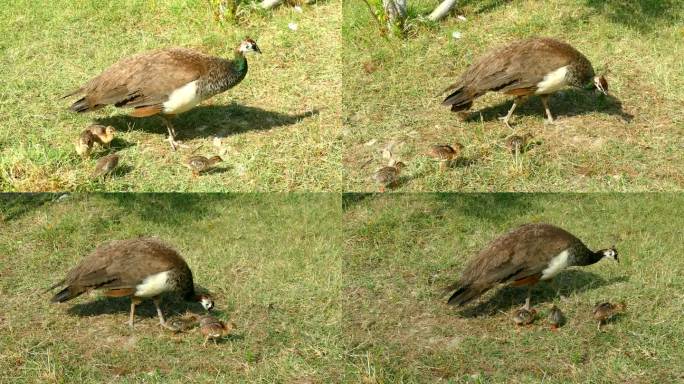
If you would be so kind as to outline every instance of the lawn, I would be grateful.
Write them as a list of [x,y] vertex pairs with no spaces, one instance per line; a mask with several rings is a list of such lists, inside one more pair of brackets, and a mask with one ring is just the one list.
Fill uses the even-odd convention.
[[[63,196],[39,195],[0,195],[0,377],[2,383],[146,382],[321,383],[338,381],[342,349],[340,334],[340,241],[336,238],[341,215],[339,195],[326,194],[198,195],[92,194]],[[216,303],[216,315],[223,320],[232,319],[238,327],[235,333],[217,344],[202,348],[202,336],[195,332],[175,335],[159,326],[153,304],[147,302],[138,307],[136,328],[132,330],[126,325],[130,300],[85,295],[65,304],[49,304],[50,294],[41,291],[63,277],[66,272],[97,245],[109,240],[136,237],[141,235],[155,235],[174,246],[184,257],[193,271],[196,284],[211,291]],[[193,304],[187,306],[174,300],[165,300],[162,306],[167,317],[176,316],[188,309],[200,313],[202,308]]]
[[[360,1],[345,1],[343,8],[343,59],[344,151],[343,155],[345,191],[376,191],[369,175],[388,160],[382,156],[383,149],[392,147],[393,155],[407,164],[404,178],[397,189],[403,191],[627,191],[680,190],[684,184],[682,140],[684,123],[684,3],[672,1],[608,1],[580,0],[458,1],[460,8],[450,17],[437,24],[421,21],[414,16],[427,14],[436,6],[436,1],[417,0],[408,2],[411,19],[406,39],[381,37],[366,5]],[[591,92],[567,89],[551,97],[550,104],[558,125],[543,124],[545,115],[539,98],[533,97],[514,113],[513,125],[515,133],[533,135],[534,146],[516,160],[505,147],[506,138],[513,133],[496,118],[505,114],[512,104],[510,97],[493,93],[476,100],[469,118],[463,121],[441,104],[445,95],[438,93],[455,81],[473,60],[490,48],[530,36],[550,36],[569,42],[589,58],[598,72],[609,69],[610,97],[600,97]],[[462,156],[449,170],[440,173],[437,165],[423,154],[431,144],[455,142],[465,145]],[[453,32],[461,32],[461,39],[452,38]],[[465,15],[465,22],[455,16]]]
[[[289,6],[283,6],[271,11],[243,8],[247,12],[239,25],[218,22],[208,0],[131,1],[104,2],[91,0],[38,2],[21,0],[0,8],[0,72],[3,78],[0,93],[0,191],[247,191],[338,190],[341,184],[340,151],[336,142],[341,122],[341,78],[339,57],[341,12],[339,3],[328,1],[302,6],[302,13]],[[188,148],[173,153],[165,140],[166,130],[159,117],[133,118],[112,107],[88,114],[79,115],[66,110],[73,100],[60,98],[123,57],[147,50],[171,46],[192,47],[210,54],[232,58],[234,48],[247,36],[256,40],[264,54],[249,56],[248,76],[236,87],[179,116],[174,122],[180,139]],[[80,159],[72,144],[91,120],[115,126],[120,131],[111,149],[98,150],[91,159]],[[221,155],[225,161],[213,172],[196,179],[192,178],[182,162],[191,155]],[[122,156],[121,165],[109,181],[93,181],[89,178],[97,158],[115,151]]]
[[[478,382],[485,383],[628,383],[681,382],[684,378],[684,353],[679,342],[684,338],[684,320],[681,309],[684,304],[684,262],[681,257],[684,196],[673,194],[487,194],[396,194],[392,197],[379,195],[346,195],[344,199],[344,266],[343,323],[346,330],[348,370],[355,372],[357,380],[370,383]],[[567,229],[579,237],[591,248],[603,248],[615,244],[620,254],[620,264],[604,260],[592,266],[565,271],[555,279],[562,296],[558,298],[549,283],[541,283],[532,291],[532,304],[540,313],[534,325],[517,330],[509,317],[524,301],[527,288],[498,288],[463,310],[445,305],[450,293],[444,289],[457,280],[466,262],[493,238],[522,223],[542,221],[552,223]],[[594,304],[603,300],[627,302],[627,312],[612,321],[599,333],[591,315]],[[557,332],[550,331],[544,318],[553,302],[567,315],[568,323]]]

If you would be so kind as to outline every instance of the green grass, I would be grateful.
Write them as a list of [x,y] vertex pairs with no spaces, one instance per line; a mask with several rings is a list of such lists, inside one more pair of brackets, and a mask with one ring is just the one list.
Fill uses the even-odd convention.
[[[0,195],[0,373],[0,382],[14,383],[81,382],[200,382],[253,383],[296,382],[301,383],[337,381],[341,354],[339,293],[341,284],[340,243],[337,237],[341,212],[339,195],[328,194],[194,195],[97,194],[75,195],[59,200],[56,195]],[[50,294],[40,291],[59,279],[85,255],[101,243],[109,240],[135,237],[141,235],[154,235],[173,245],[183,256],[193,270],[196,284],[209,290],[215,298],[217,314],[221,319],[231,319],[239,326],[234,335],[215,345],[202,348],[202,337],[195,332],[175,335],[159,327],[153,305],[147,301],[140,306],[135,331],[126,326],[130,301],[85,295],[65,304],[49,304]],[[162,305],[167,317],[183,312],[186,306],[166,299]],[[202,309],[191,304],[188,309],[201,313]]]
[[[682,140],[684,129],[684,29],[684,3],[672,1],[635,1],[553,0],[542,3],[533,0],[505,1],[458,1],[461,7],[456,14],[464,14],[468,20],[463,22],[452,16],[437,24],[412,19],[407,39],[381,38],[365,4],[360,1],[345,1],[343,8],[343,103],[344,107],[343,156],[345,191],[371,191],[375,189],[368,175],[386,161],[380,153],[390,143],[395,143],[394,155],[408,164],[403,182],[397,189],[403,191],[620,191],[680,190],[684,184]],[[558,126],[545,126],[543,109],[539,98],[532,98],[514,114],[514,131],[533,134],[538,145],[515,161],[503,144],[511,131],[495,118],[504,115],[511,104],[510,97],[491,93],[476,101],[469,120],[463,123],[447,108],[440,105],[444,95],[436,95],[456,79],[475,58],[492,47],[529,36],[551,36],[567,41],[584,53],[600,72],[608,66],[611,97],[604,98],[579,90],[566,90],[550,98],[551,109],[558,119]],[[423,155],[430,144],[457,142],[465,146],[463,158],[445,173],[438,172],[438,166]],[[435,5],[435,1],[417,0],[409,3],[411,15],[427,15]],[[453,31],[462,31],[462,38],[457,40],[451,37]]]
[[[674,382],[684,378],[684,353],[677,342],[684,337],[682,237],[684,195],[664,194],[438,194],[347,195],[327,194],[71,194],[0,194],[0,330],[0,382],[97,382],[114,379],[119,382],[235,382],[348,383],[489,382]],[[196,283],[215,295],[218,317],[238,323],[237,333],[218,344],[201,349],[202,337],[194,332],[176,336],[159,327],[152,304],[140,305],[135,331],[126,326],[129,300],[86,295],[63,305],[49,304],[50,294],[41,292],[102,241],[154,234],[175,246],[193,269]],[[572,231],[594,249],[615,244],[620,252],[620,264],[606,262],[564,272],[555,279],[564,297],[558,298],[548,283],[539,284],[533,292],[533,304],[541,314],[535,325],[516,331],[508,316],[524,300],[525,289],[497,288],[463,311],[446,306],[446,287],[456,280],[469,258],[494,237],[523,222],[551,222]],[[598,333],[589,312],[599,300],[626,301],[629,310]],[[569,321],[559,332],[549,332],[543,320],[552,301],[564,311]],[[200,308],[168,299],[162,305],[168,317]]]
[[[305,7],[300,14],[287,5],[267,13],[251,9],[240,26],[217,22],[206,0],[122,1],[105,3],[91,0],[38,2],[21,0],[0,8],[0,72],[3,76],[0,97],[0,191],[247,191],[338,190],[341,184],[340,153],[336,138],[340,125],[340,86],[339,28],[341,15],[339,3],[325,1]],[[210,54],[232,57],[234,48],[246,35],[255,38],[264,55],[249,57],[249,74],[239,85],[182,115],[174,121],[181,141],[190,147],[174,154],[165,140],[166,131],[159,117],[140,119],[127,117],[124,111],[108,108],[91,114],[77,115],[66,109],[74,99],[64,100],[60,97],[99,73],[120,58],[143,51],[168,46],[194,47]],[[82,160],[74,151],[73,142],[93,118],[111,124],[120,130],[112,150],[122,155],[122,167],[110,181],[94,183],[88,179],[97,159],[109,151],[99,151],[92,159]],[[225,160],[219,170],[192,180],[182,162],[193,153],[207,155],[221,154]],[[298,25],[296,32],[287,28],[290,21]],[[219,148],[214,145],[214,137],[223,138]]]
[[[613,383],[680,382],[684,376],[684,353],[679,342],[684,336],[684,320],[681,309],[684,304],[684,265],[680,253],[684,246],[681,235],[684,213],[684,196],[675,194],[534,194],[397,194],[392,196],[372,195],[345,195],[344,266],[343,322],[348,343],[348,369],[355,371],[357,379],[369,383],[476,382],[489,383],[566,383],[570,382]],[[562,272],[555,281],[565,299],[558,298],[549,283],[541,283],[532,291],[532,303],[541,313],[535,324],[517,331],[510,319],[511,312],[525,301],[526,288],[497,288],[463,311],[448,306],[446,287],[457,280],[466,262],[493,238],[522,223],[541,221],[553,223],[567,229],[582,239],[591,248],[602,248],[615,244],[620,254],[620,264],[604,261],[591,266]],[[607,325],[601,334],[590,316],[593,305],[600,300],[625,301],[628,306],[627,312]],[[556,333],[548,329],[544,319],[552,302],[557,304],[567,316],[569,322]]]

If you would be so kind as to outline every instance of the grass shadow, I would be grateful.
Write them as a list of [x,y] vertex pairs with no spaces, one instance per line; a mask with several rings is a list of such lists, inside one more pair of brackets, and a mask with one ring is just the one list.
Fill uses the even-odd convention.
[[99,195],[106,200],[112,200],[126,211],[136,215],[142,220],[173,225],[186,226],[190,221],[203,220],[218,214],[214,208],[214,202],[223,204],[226,200],[236,198],[236,194],[200,194],[178,193],[159,194],[151,193],[108,193]]
[[377,194],[373,193],[347,193],[342,193],[342,210],[345,211],[361,203],[367,199],[371,198]]
[[682,9],[681,2],[677,2],[672,0],[633,0],[629,1],[619,0],[585,0],[585,4],[594,9],[595,12],[602,15],[612,22],[621,24],[641,32],[650,32],[656,29],[660,23],[665,23],[669,24],[677,22]]
[[[557,93],[550,97],[549,105],[554,118],[562,119],[565,117],[577,116],[594,112],[601,112],[610,115],[616,115],[621,117],[625,122],[629,122],[633,119],[632,115],[625,112],[622,107],[622,103],[614,96],[597,95],[593,92],[575,89],[569,89]],[[468,122],[480,122],[480,115],[484,121],[492,121],[496,120],[500,117],[505,116],[512,105],[513,101],[509,100],[500,104],[486,107],[477,111],[471,112],[464,120]],[[537,116],[541,119],[546,119],[541,100],[537,97],[531,97],[525,102],[517,107],[511,120],[513,126],[515,126],[516,116]]]
[[535,200],[522,193],[487,193],[465,194],[440,193],[435,196],[442,204],[443,209],[454,210],[460,215],[484,219],[496,223],[507,222],[512,217],[525,215],[532,210]]
[[44,205],[53,201],[58,198],[61,194],[49,193],[0,193],[0,222],[15,220],[28,213],[43,206]]
[[[466,216],[488,221],[495,224],[509,222],[511,217],[524,216],[535,209],[536,198],[530,198],[529,194],[521,193],[468,193],[435,192],[422,194],[424,198],[438,203],[426,211],[414,212],[408,220],[412,225],[417,225],[425,219],[429,220],[456,216]],[[345,194],[343,200],[343,209],[347,210],[359,204],[376,196],[382,196],[384,193],[362,193],[360,194]],[[398,192],[403,196],[417,196],[421,194],[406,193]]]
[[244,334],[240,333],[239,334],[233,333],[223,337],[222,339],[223,339],[226,341],[241,341],[245,340],[245,338]]
[[[458,309],[457,313],[463,317],[470,318],[485,315],[492,315],[500,311],[509,311],[523,305],[527,296],[528,287],[518,287],[506,286],[498,289],[494,295],[487,300],[476,304],[472,304],[464,309]],[[628,280],[628,276],[623,276],[607,280],[594,273],[578,270],[569,270],[556,277],[555,286],[560,290],[560,294],[567,296],[574,293],[580,293],[616,283]],[[531,295],[531,305],[535,307],[552,301],[558,297],[557,293],[551,283],[547,282],[541,282],[533,287]]]
[[[172,120],[179,139],[192,139],[200,137],[218,136],[223,137],[245,132],[267,130],[284,126],[292,125],[302,120],[319,114],[319,109],[297,114],[287,114],[264,110],[260,108],[234,104],[225,106],[213,105],[197,107]],[[154,133],[166,134],[167,129],[160,117],[144,118],[137,118],[126,115],[115,115],[117,116],[94,119],[98,124],[111,125],[120,130],[127,130],[131,129]]]
[[386,188],[388,191],[398,189],[410,182],[412,180],[418,178],[418,176],[412,175],[400,175],[397,180]]

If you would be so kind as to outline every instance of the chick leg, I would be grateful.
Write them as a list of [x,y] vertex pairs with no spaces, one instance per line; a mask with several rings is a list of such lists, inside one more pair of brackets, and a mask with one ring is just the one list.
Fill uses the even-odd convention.
[[546,113],[548,119],[547,122],[549,124],[555,124],[554,119],[549,107],[548,102],[549,96],[547,95],[541,95],[540,97]]

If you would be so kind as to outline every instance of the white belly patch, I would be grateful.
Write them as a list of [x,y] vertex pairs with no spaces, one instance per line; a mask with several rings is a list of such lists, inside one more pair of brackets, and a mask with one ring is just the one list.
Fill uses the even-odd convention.
[[542,271],[541,280],[549,279],[558,274],[568,266],[569,252],[568,250],[565,250],[553,258],[551,260],[547,268]]
[[542,81],[537,84],[537,89],[535,94],[547,94],[552,93],[559,90],[567,85],[566,75],[568,70],[568,66],[564,66],[557,69],[547,74]]
[[161,294],[169,289],[168,279],[169,277],[170,271],[166,271],[151,275],[144,279],[142,283],[136,286],[135,296],[140,297],[153,297]]
[[169,99],[163,103],[163,112],[169,114],[176,114],[184,112],[191,109],[202,101],[197,93],[197,81],[193,81],[175,90],[169,95]]

